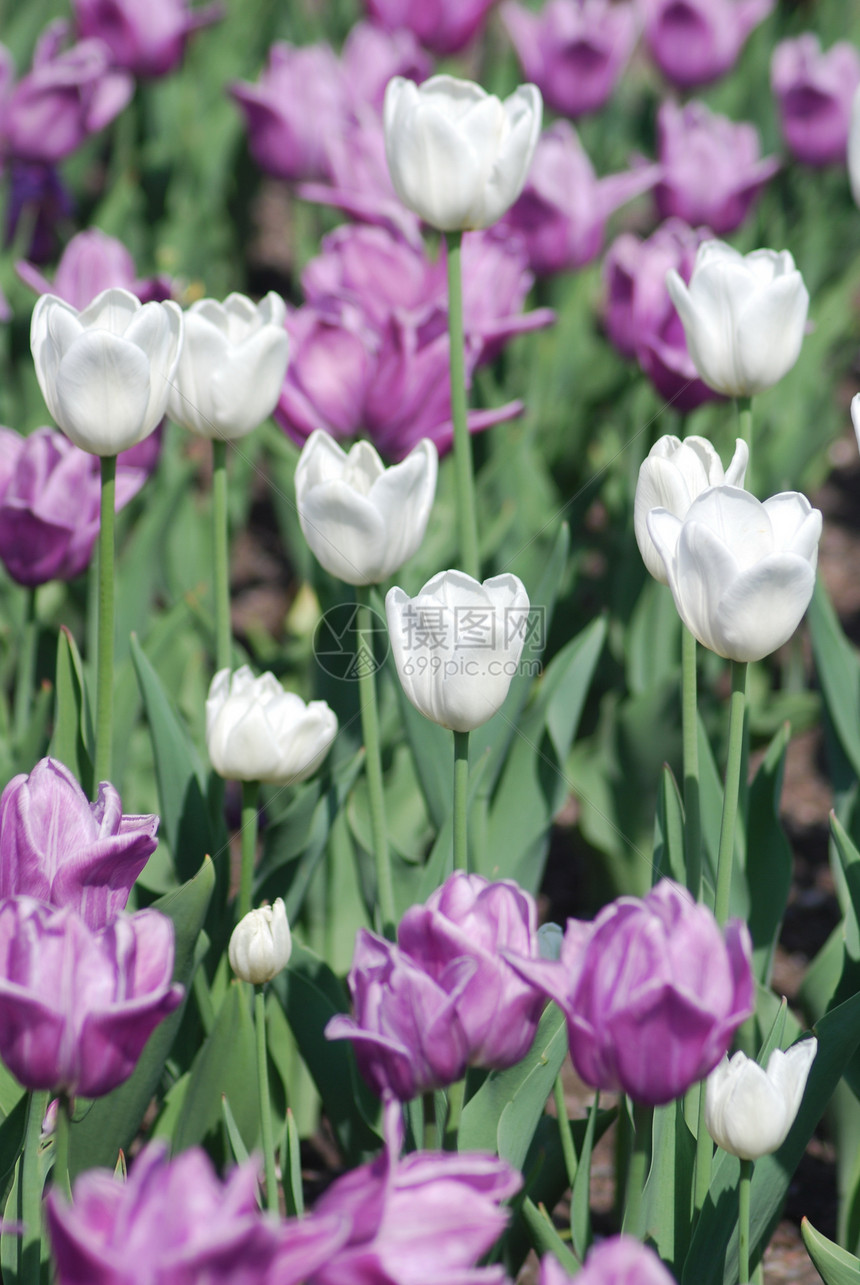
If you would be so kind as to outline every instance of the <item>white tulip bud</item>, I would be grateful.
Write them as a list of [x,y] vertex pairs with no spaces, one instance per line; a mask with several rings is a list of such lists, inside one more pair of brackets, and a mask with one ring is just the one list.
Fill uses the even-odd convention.
[[817,1039],[811,1038],[794,1045],[786,1052],[775,1050],[770,1056],[766,1070],[741,1052],[723,1060],[708,1077],[706,1089],[705,1122],[710,1135],[721,1148],[744,1160],[753,1160],[777,1150],[783,1143],[798,1113],[812,1063],[817,1053]]
[[540,132],[543,107],[540,92],[535,85],[522,85],[503,102],[474,83],[439,74],[418,85],[398,75],[387,84],[384,105],[384,126],[386,154],[393,187],[405,205],[430,225],[444,232],[485,228],[496,222],[522,193]]
[[744,256],[723,242],[710,239],[699,246],[689,287],[673,268],[666,275],[667,288],[683,324],[689,352],[701,378],[716,391],[731,396],[751,396],[773,386],[794,366],[802,347],[809,302],[807,289],[790,253],[761,249]]
[[256,985],[261,985],[273,979],[288,963],[292,948],[291,935],[283,900],[279,898],[272,904],[251,910],[242,918],[233,931],[228,948],[228,958],[233,971],[240,980]]

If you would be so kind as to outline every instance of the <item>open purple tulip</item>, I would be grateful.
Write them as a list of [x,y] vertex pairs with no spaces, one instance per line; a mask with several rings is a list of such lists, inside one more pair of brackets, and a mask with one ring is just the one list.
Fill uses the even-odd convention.
[[456,872],[422,905],[411,907],[402,918],[397,934],[400,948],[441,986],[460,960],[473,961],[475,968],[457,996],[456,1013],[467,1039],[469,1065],[498,1069],[514,1065],[527,1053],[533,1042],[545,997],[516,973],[499,953],[505,948],[528,958],[538,959],[537,912],[533,899],[511,881],[490,882],[479,875]]
[[657,65],[670,82],[682,88],[689,88],[715,81],[733,66],[749,34],[773,9],[776,0],[643,0],[642,8],[645,20],[645,41]]
[[729,1047],[733,1034],[753,1009],[753,982],[750,965],[750,940],[746,925],[736,919],[727,925],[724,936],[709,908],[695,903],[684,889],[664,879],[643,900],[623,896],[604,908],[592,923],[569,919],[559,961],[527,961],[508,955],[513,966],[557,1003],[566,1015],[571,1058],[582,1080],[594,1088],[627,1092],[636,1102],[657,1106],[674,1100],[711,1071]]
[[364,1165],[336,1180],[317,1203],[314,1216],[335,1215],[347,1219],[351,1225],[350,1237],[310,1279],[309,1285],[428,1285],[504,1285],[505,1275],[501,1266],[481,1268],[475,1266],[504,1230],[508,1218],[500,1203],[517,1192],[521,1176],[503,1160],[485,1153],[413,1153],[400,1161],[402,1138],[399,1105],[391,1100],[385,1106],[385,1150],[375,1162]]
[[833,163],[845,163],[853,97],[860,83],[860,54],[853,45],[845,41],[838,42],[823,53],[818,37],[810,31],[795,38],[784,40],[774,48],[771,63],[771,85],[778,105],[782,134],[791,152],[800,161],[813,166],[822,166]]
[[90,802],[72,773],[60,761],[46,757],[37,764],[29,776],[19,774],[8,783],[0,797],[0,898],[26,895],[58,907],[74,909],[91,929],[102,928],[125,908],[131,888],[157,845],[158,816],[123,815],[120,795],[109,782],[101,782],[96,802]]
[[57,909],[28,897],[13,897],[0,902],[0,1057],[23,1086],[32,1089],[51,1089],[72,1096],[100,1097],[129,1078],[150,1034],[182,1001],[184,989],[172,983],[174,944],[172,921],[153,909],[116,917],[108,926],[94,933],[71,908]]
[[146,279],[138,278],[131,253],[121,241],[106,234],[95,226],[74,235],[68,242],[57,266],[52,284],[32,263],[25,261],[16,262],[16,271],[21,279],[38,294],[52,293],[82,311],[105,289],[116,287],[129,290],[143,302],[171,299],[171,280],[163,276]]
[[[583,1270],[576,1276],[577,1285],[674,1285],[674,1279],[653,1249],[628,1235],[611,1236],[591,1249],[587,1256]],[[542,1259],[539,1285],[569,1285],[574,1278],[570,1277],[553,1256],[547,1255]]]

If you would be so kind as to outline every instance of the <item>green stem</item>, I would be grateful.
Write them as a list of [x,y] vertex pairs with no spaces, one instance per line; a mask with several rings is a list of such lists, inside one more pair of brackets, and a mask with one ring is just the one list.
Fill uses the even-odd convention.
[[695,1223],[704,1206],[710,1186],[713,1158],[713,1142],[706,1126],[705,1119],[706,1084],[703,1080],[690,1091],[697,1093],[697,1132],[693,1196],[693,1218]]
[[633,1110],[634,1124],[633,1145],[628,1173],[626,1206],[623,1223],[623,1231],[641,1239],[645,1233],[643,1196],[650,1163],[653,1109],[634,1102]]
[[265,1169],[267,1208],[271,1213],[279,1214],[279,1199],[275,1160],[274,1136],[268,1076],[264,987],[255,986],[255,1015],[257,1064],[261,1130]]
[[396,914],[387,830],[375,672],[376,667],[373,651],[373,614],[370,601],[370,587],[358,587],[358,669],[360,705],[363,737],[366,755],[365,765],[370,807],[371,830],[376,870],[378,900],[383,934],[393,941],[396,927]]
[[566,1103],[562,1078],[560,1074],[556,1076],[554,1087],[554,1097],[557,1115],[559,1131],[568,1184],[572,1190],[575,1181],[577,1169],[577,1158]]
[[444,1141],[445,1151],[456,1151],[458,1146],[458,1135],[460,1120],[464,1103],[466,1082],[464,1077],[450,1086],[447,1093],[447,1112]]
[[260,783],[255,781],[244,781],[242,786],[241,841],[241,861],[240,884],[237,908],[236,922],[238,923],[252,908],[253,885],[258,829],[258,803]]
[[19,1274],[21,1285],[39,1285],[40,1273],[42,1222],[42,1187],[39,1157],[41,1126],[49,1103],[49,1092],[30,1090],[24,1147],[19,1172],[19,1205],[23,1227],[19,1250]]
[[682,705],[685,841],[685,860],[688,890],[697,901],[701,898],[702,879],[701,824],[698,749],[697,674],[697,643],[695,637],[686,627],[682,625]]
[[747,662],[732,661],[732,688],[730,710],[729,740],[717,870],[717,881],[714,913],[719,924],[723,926],[728,919],[732,877],[736,821],[740,782],[740,774],[743,755],[743,742],[746,693]]
[[749,461],[747,467],[745,479],[745,486],[747,490],[752,490],[752,464],[753,460],[752,449],[752,431],[753,427],[752,412],[752,399],[748,397],[738,397],[736,401],[738,417],[738,424],[739,434],[746,444],[749,451]]
[[31,712],[36,670],[38,627],[36,608],[36,587],[31,587],[26,592],[25,615],[18,660],[14,709],[14,720],[16,743],[20,746],[27,729]]
[[115,499],[116,456],[101,457],[101,498],[99,544],[99,564],[97,711],[96,742],[93,785],[94,799],[98,794],[99,782],[111,780],[112,751],[114,639]]
[[749,1160],[740,1160],[740,1178],[738,1192],[739,1212],[738,1235],[738,1251],[739,1285],[748,1285],[750,1278],[750,1197],[753,1162]]
[[475,579],[480,579],[480,567],[471,438],[468,430],[463,321],[461,252],[462,232],[450,232],[446,234],[449,311],[451,405],[454,435],[454,456],[457,504],[457,524],[462,570]]
[[69,1174],[69,1139],[71,1104],[65,1093],[59,1094],[54,1139],[54,1151],[53,1184],[70,1202],[72,1198]]
[[468,814],[469,732],[458,732],[454,731],[454,774],[453,835],[454,869],[468,871]]
[[428,1151],[435,1150],[437,1133],[436,1126],[434,1094],[431,1090],[422,1094],[423,1138],[423,1150]]
[[227,443],[224,439],[212,439],[212,465],[213,568],[214,582],[216,648],[216,669],[232,668],[232,638],[230,604],[227,467],[226,458]]

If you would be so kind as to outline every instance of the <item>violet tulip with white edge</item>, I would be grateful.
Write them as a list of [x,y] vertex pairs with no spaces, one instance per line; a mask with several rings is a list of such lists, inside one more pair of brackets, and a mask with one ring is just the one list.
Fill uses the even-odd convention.
[[435,495],[439,452],[428,438],[418,443],[403,461],[386,469],[372,444],[359,440],[346,454],[328,434],[318,430],[311,435],[301,453],[295,476],[297,508],[301,528],[313,553],[328,572],[349,585],[380,584],[401,567],[421,546]]
[[522,85],[503,102],[473,82],[438,74],[418,86],[402,77],[393,77],[387,87],[383,106],[386,155],[393,185],[402,202],[432,227],[447,232],[485,228],[496,222],[522,192],[540,132],[542,113],[541,94],[535,85]]
[[725,658],[741,662],[761,660],[790,639],[809,604],[813,593],[822,515],[798,492],[779,493],[763,503],[737,487],[724,486],[708,489],[693,502],[683,520],[661,508],[652,509],[647,516],[648,533],[661,556],[679,615],[700,643]]
[[818,1049],[817,1039],[811,1038],[799,1042],[786,1051],[778,1049],[771,1052],[766,1069],[740,1051],[724,1058],[708,1077],[706,1091],[705,1120],[708,1131],[719,1147],[743,1160],[754,1160],[778,1150],[786,1138],[800,1107],[810,1070]]
[[689,287],[674,269],[667,273],[667,287],[684,326],[688,347],[699,374],[710,387],[729,396],[749,397],[773,386],[793,367],[799,355],[805,330],[809,301],[807,289],[789,251],[757,250],[745,256],[721,241],[705,241],[699,248]]
[[741,439],[737,439],[735,452],[728,468],[724,470],[717,452],[707,439],[692,435],[682,441],[673,435],[665,435],[657,441],[640,467],[634,502],[634,530],[638,546],[648,571],[659,583],[668,584],[668,578],[664,562],[648,532],[647,519],[651,509],[662,508],[683,520],[694,499],[712,486],[729,485],[742,488],[749,457],[748,447]]

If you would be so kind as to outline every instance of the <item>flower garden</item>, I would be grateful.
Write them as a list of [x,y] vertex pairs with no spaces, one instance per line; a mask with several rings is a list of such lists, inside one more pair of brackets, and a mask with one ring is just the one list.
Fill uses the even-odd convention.
[[[860,664],[851,612],[833,605],[821,567],[833,465],[860,473],[860,12],[837,0],[345,0],[193,5],[186,0],[39,0],[9,5],[0,30],[4,252],[0,260],[0,1021],[0,1277],[6,1285],[566,1285],[746,1285],[772,1276],[774,1235],[809,1150],[828,1155],[834,1198],[802,1211],[800,1280],[850,1285],[860,1279]],[[813,930],[786,999],[787,917],[804,914],[790,815],[798,738],[812,738],[831,808],[819,863],[829,894],[826,931]]]

